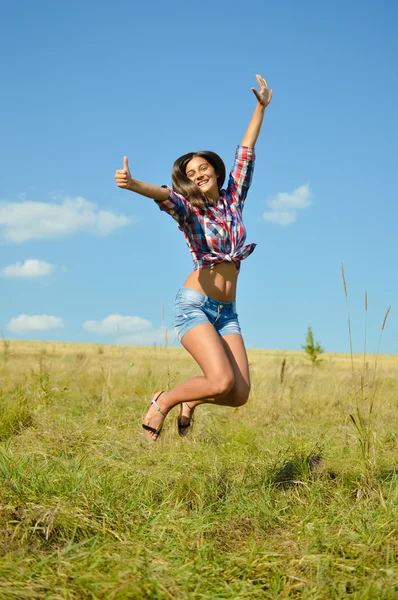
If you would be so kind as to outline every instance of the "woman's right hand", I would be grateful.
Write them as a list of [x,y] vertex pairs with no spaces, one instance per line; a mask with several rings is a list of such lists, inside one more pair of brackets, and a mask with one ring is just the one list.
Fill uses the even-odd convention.
[[116,170],[115,175],[115,180],[118,187],[126,189],[130,189],[133,182],[130,172],[128,164],[128,158],[126,155],[124,158],[124,168],[120,170]]

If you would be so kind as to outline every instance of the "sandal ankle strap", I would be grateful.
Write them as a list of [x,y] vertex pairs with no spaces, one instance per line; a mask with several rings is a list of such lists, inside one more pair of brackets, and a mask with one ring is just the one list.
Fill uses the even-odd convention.
[[164,413],[160,407],[159,406],[157,402],[157,401],[161,395],[162,394],[165,392],[163,390],[157,397],[156,399],[152,399],[151,403],[154,404],[154,405],[158,411],[159,412],[165,417],[167,416],[167,413]]

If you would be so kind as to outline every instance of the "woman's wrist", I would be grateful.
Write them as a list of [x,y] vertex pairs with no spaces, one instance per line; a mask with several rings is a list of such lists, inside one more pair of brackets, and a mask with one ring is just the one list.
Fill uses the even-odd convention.
[[127,189],[133,192],[135,192],[137,191],[137,187],[136,182],[132,179],[131,178],[127,186]]

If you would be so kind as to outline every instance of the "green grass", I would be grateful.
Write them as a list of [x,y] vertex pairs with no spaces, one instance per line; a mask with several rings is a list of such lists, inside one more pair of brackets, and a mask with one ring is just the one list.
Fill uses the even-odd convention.
[[[209,406],[198,408],[193,433],[183,441],[177,435],[176,410],[169,415],[159,441],[151,445],[141,438],[140,424],[153,390],[166,389],[199,372],[194,362],[182,349],[11,342],[0,359],[0,598],[91,599],[203,599],[256,598],[355,599],[398,599],[398,429],[396,356],[379,356],[376,380],[369,374],[369,400],[362,390],[359,398],[352,380],[350,356],[325,354],[321,368],[307,366],[303,353],[249,351],[253,388],[248,405],[235,410]],[[371,471],[361,451],[361,437],[349,417],[359,405],[364,415],[368,402],[373,401],[372,431],[373,454]],[[363,356],[354,357],[354,369],[362,370]],[[284,381],[279,383],[282,358],[286,358]]]

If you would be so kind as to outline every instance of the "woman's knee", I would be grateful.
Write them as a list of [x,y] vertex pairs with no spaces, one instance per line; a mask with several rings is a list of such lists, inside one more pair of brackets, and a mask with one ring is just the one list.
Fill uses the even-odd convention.
[[248,385],[241,386],[237,389],[233,390],[230,398],[231,402],[231,406],[235,407],[239,407],[245,405],[248,400],[250,392],[250,384],[246,384]]
[[211,379],[210,383],[211,391],[211,395],[215,397],[223,396],[229,393],[233,389],[235,382],[235,378],[232,370],[229,372],[225,372],[221,375],[215,377]]
[[242,395],[240,396],[235,396],[233,399],[233,406],[236,407],[244,406],[247,403],[248,399],[248,395]]

